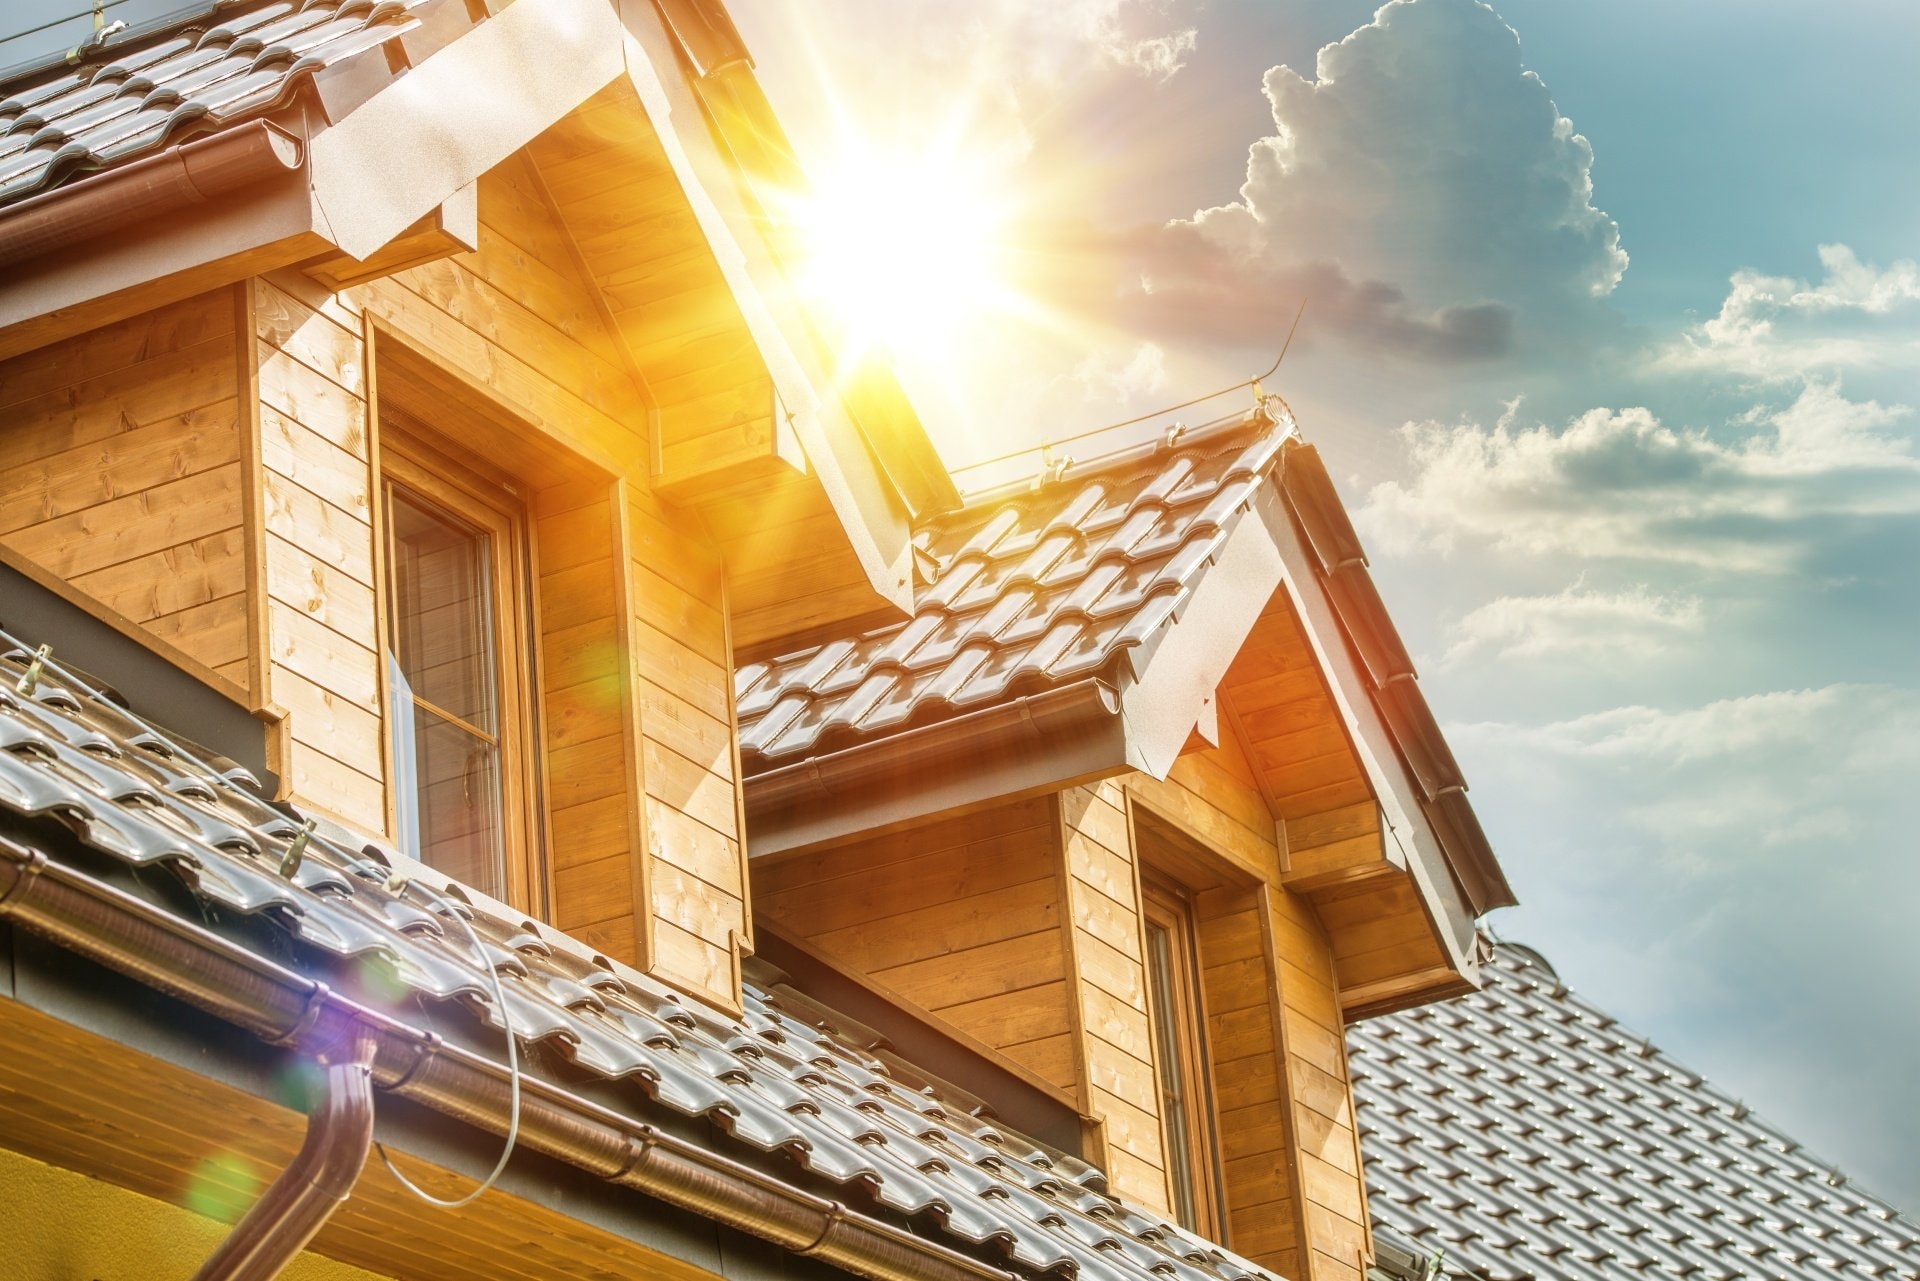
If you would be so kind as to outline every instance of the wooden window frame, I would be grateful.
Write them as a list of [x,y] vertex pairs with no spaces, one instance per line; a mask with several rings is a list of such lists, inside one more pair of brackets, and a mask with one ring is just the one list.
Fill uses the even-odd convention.
[[[1200,961],[1190,894],[1182,885],[1143,867],[1140,882],[1143,972],[1145,976],[1168,1188],[1174,1214],[1178,1219],[1184,1189],[1194,1222],[1182,1225],[1211,1240],[1223,1241],[1225,1227],[1223,1170],[1214,1113],[1213,1087],[1204,998],[1199,982]],[[1171,968],[1166,984],[1175,1008],[1160,1015],[1160,984],[1155,981],[1153,950],[1146,936],[1155,926],[1166,931]],[[1183,1083],[1184,1133],[1174,1134],[1168,1114],[1171,1110],[1164,1076],[1169,1056],[1178,1067]],[[1179,1183],[1173,1154],[1175,1142],[1185,1145],[1189,1176],[1183,1188]],[[1162,1045],[1163,1027],[1172,1030],[1174,1045]]]
[[[505,486],[435,449],[412,420],[389,409],[380,414],[379,492],[380,502],[382,680],[393,644],[388,587],[396,555],[389,499],[396,484],[488,534],[499,729],[495,738],[499,750],[503,862],[498,897],[512,907],[543,920],[547,917],[537,827],[540,808],[539,752],[530,748],[536,728],[534,677],[535,666],[530,525],[525,508]],[[441,709],[433,710],[457,723],[465,723]]]

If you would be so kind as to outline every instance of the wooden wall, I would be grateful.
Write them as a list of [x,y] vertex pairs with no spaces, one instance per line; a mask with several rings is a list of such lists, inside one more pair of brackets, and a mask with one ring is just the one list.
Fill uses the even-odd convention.
[[374,441],[369,415],[366,348],[356,307],[309,291],[305,300],[266,280],[248,285],[253,379],[257,388],[250,504],[261,526],[255,621],[259,639],[253,686],[257,699],[288,711],[288,738],[283,781],[295,799],[373,833],[387,833],[384,678],[375,604],[379,588],[373,515]]
[[241,532],[241,368],[236,340],[237,294],[224,288],[0,362],[0,541],[197,661],[243,685],[247,682],[246,560]]
[[958,816],[819,852],[752,866],[755,912],[809,944],[1062,1090],[1078,1093],[1060,902],[1060,831],[1052,798],[1040,798]]
[[1067,931],[1084,1074],[1086,1109],[1102,1121],[1107,1172],[1117,1193],[1164,1211],[1170,1206],[1160,1104],[1147,1002],[1138,868],[1121,783],[1110,781],[1063,792],[1060,803],[1064,835],[1063,879],[1071,909]]
[[640,728],[647,852],[651,859],[649,923],[654,972],[695,990],[738,994],[740,948],[751,944],[745,891],[746,865],[722,562],[712,540],[691,535],[685,520],[637,488],[631,491],[626,514],[631,532],[629,623]]

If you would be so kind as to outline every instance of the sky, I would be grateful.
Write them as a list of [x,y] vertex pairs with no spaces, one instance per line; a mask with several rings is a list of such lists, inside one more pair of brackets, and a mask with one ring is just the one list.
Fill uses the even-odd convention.
[[[1900,0],[1609,0],[1396,0],[1382,8],[1340,0],[819,1],[734,0],[763,82],[809,164],[845,150],[852,135],[948,163],[994,198],[1022,301],[953,329],[934,352],[900,353],[903,375],[953,467],[1085,431],[1243,380],[1270,364],[1304,295],[1300,334],[1268,389],[1284,396],[1333,471],[1522,906],[1491,918],[1495,933],[1541,948],[1572,986],[1910,1214],[1920,1202],[1920,659],[1920,162],[1908,135],[1920,112],[1920,8]],[[1243,390],[1182,413],[1193,422],[1244,408]],[[1086,455],[1120,441],[1112,434],[1061,447]]]

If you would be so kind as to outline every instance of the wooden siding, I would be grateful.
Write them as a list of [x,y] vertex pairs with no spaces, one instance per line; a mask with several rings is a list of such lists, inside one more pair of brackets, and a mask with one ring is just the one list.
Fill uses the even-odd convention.
[[1153,821],[1136,820],[1141,862],[1186,882],[1196,893],[1193,901],[1212,1063],[1216,1127],[1226,1191],[1228,1245],[1297,1281],[1358,1281],[1367,1237],[1364,1195],[1347,1073],[1334,948],[1312,902],[1279,886],[1280,851],[1256,761],[1228,734],[1219,748],[1183,755],[1164,782],[1137,773],[1126,776],[1123,787]]
[[1369,1230],[1338,988],[1330,943],[1313,907],[1302,898],[1278,889],[1265,893],[1271,954],[1278,995],[1279,1039],[1292,1129],[1296,1203],[1303,1229],[1299,1262],[1306,1265],[1291,1275],[1314,1281],[1360,1281],[1370,1256]]
[[367,352],[356,309],[323,295],[302,298],[265,279],[248,284],[253,379],[258,399],[250,414],[252,510],[258,512],[255,594],[251,621],[261,639],[256,695],[288,712],[283,784],[293,799],[373,833],[388,832],[384,678],[376,613],[380,579],[374,519],[375,447],[370,425]]
[[1059,829],[1052,797],[977,811],[822,851],[752,866],[755,911],[782,929],[930,1013],[1058,1089],[1077,1093],[1080,1071],[1072,1040],[1059,879]]
[[751,943],[745,888],[744,834],[732,697],[732,666],[725,610],[724,574],[718,548],[680,516],[635,488],[625,514],[632,534],[628,623],[634,687],[639,702],[647,852],[650,858],[649,908],[655,973],[686,988],[737,1004],[740,950]]
[[0,541],[113,611],[243,686],[248,684],[247,570],[242,525],[241,365],[236,340],[236,291],[223,288],[0,362]]
[[1071,910],[1066,929],[1082,1044],[1085,1107],[1102,1122],[1108,1174],[1117,1192],[1165,1212],[1170,1204],[1160,1100],[1146,991],[1139,876],[1122,786],[1111,781],[1066,791],[1060,798],[1065,854],[1063,877]]

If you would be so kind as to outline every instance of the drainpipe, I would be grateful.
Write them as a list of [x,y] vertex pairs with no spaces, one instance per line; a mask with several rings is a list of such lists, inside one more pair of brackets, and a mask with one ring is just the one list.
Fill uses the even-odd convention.
[[372,1072],[377,1043],[369,1030],[356,1025],[344,1050],[322,1057],[325,1069],[322,1093],[312,1112],[301,1149],[194,1276],[194,1281],[271,1281],[292,1261],[351,1193],[371,1148],[374,1116]]

